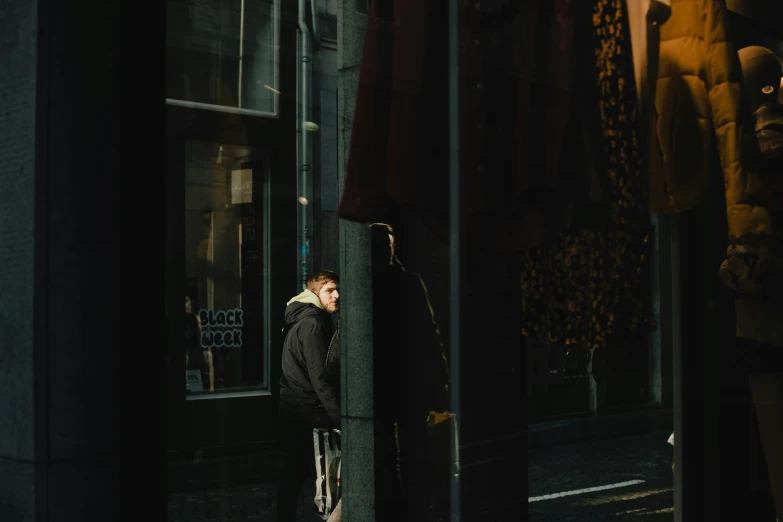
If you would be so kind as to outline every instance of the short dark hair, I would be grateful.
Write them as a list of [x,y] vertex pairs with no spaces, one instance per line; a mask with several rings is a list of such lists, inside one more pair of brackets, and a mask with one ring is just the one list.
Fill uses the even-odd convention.
[[318,295],[323,286],[329,282],[333,282],[339,285],[339,277],[336,272],[329,270],[323,270],[309,276],[306,283],[307,289]]

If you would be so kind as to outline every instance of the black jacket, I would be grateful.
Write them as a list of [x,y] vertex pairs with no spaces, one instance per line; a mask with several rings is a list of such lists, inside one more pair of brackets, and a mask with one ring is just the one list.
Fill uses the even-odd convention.
[[[335,426],[339,426],[339,391],[338,372],[333,372],[327,363],[329,349],[336,341],[337,334],[329,313],[313,304],[305,292],[288,303],[285,313],[285,326],[286,332],[282,355],[282,373],[280,381],[280,416],[304,415],[316,413],[327,413]],[[335,365],[334,357],[329,357]]]

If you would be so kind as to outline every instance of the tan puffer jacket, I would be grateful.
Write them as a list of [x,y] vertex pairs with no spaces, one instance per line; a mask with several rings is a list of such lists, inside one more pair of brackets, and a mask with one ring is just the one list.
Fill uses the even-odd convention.
[[726,0],[671,0],[671,17],[660,27],[660,48],[655,100],[657,119],[654,123],[657,136],[653,136],[661,153],[651,155],[650,211],[656,213],[679,213],[694,207],[703,199],[707,187],[710,161],[716,145],[722,169],[726,196],[729,237],[732,243],[766,246],[773,243],[770,218],[764,207],[764,189],[755,167],[758,157],[758,146],[742,90],[742,74],[736,49],[728,39]]

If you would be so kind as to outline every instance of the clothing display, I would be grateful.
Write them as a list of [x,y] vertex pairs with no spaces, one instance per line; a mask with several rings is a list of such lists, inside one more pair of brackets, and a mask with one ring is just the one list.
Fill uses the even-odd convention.
[[345,186],[338,212],[340,218],[364,222],[392,222],[388,214],[391,201],[399,201],[415,207],[429,226],[437,230],[441,237],[446,235],[448,171],[448,84],[447,57],[448,32],[446,4],[429,0],[397,0],[393,2],[371,1],[365,37],[350,145],[346,169]]
[[[741,292],[736,302],[737,324],[737,334],[739,338],[751,339],[777,346],[783,351],[783,323],[780,319],[783,315],[783,224],[783,212],[780,207],[783,200],[783,105],[776,103],[760,106],[754,113],[756,131],[762,155],[762,176],[765,185],[770,191],[770,217],[774,227],[777,245],[769,249],[730,245],[727,254],[727,259],[721,268],[729,271],[738,289],[750,286],[759,291]],[[728,270],[737,264],[746,267]],[[777,63],[777,57],[772,57]]]
[[741,49],[738,53],[744,80],[745,92],[752,110],[756,137],[761,155],[761,178],[768,193],[767,205],[777,244],[770,248],[761,248],[750,245],[729,245],[727,257],[720,266],[720,278],[738,293],[735,303],[737,348],[748,357],[748,378],[766,462],[769,482],[778,517],[783,517],[783,320],[783,231],[780,226],[783,216],[783,108],[777,98],[783,69],[775,53],[763,47],[752,46]]
[[659,36],[656,32],[655,28],[666,22],[671,14],[671,0],[625,0],[629,25],[634,68],[634,77],[641,107],[654,100],[645,99],[653,94],[649,89],[655,81],[654,77],[658,68],[658,58]]
[[[565,206],[572,202],[599,202],[605,197],[595,170],[574,167],[594,150],[590,138],[600,132],[594,93],[589,89],[575,88],[583,74],[585,62],[572,43],[581,26],[574,23],[575,18],[589,19],[589,5],[571,0],[518,2],[506,0],[488,0],[481,2],[461,2],[459,21],[460,77],[461,181],[464,200],[463,214],[469,237],[476,237],[479,230],[493,230],[499,243],[519,249],[538,245],[543,236],[562,227]],[[364,222],[391,222],[392,207],[397,204],[411,208],[444,242],[448,242],[449,133],[450,117],[448,106],[448,4],[434,0],[397,0],[371,3],[346,170],[345,187],[338,213],[340,218]]]
[[[596,163],[605,167],[611,183],[610,225],[588,226],[577,208],[573,221],[584,228],[579,232],[565,230],[525,254],[522,281],[525,303],[524,334],[553,343],[578,344],[593,347],[604,346],[613,335],[619,339],[646,334],[652,328],[644,290],[648,285],[642,276],[649,256],[649,228],[644,212],[679,213],[694,207],[704,198],[710,166],[719,162],[723,171],[729,238],[734,244],[767,247],[774,242],[773,222],[766,207],[768,202],[759,173],[747,107],[742,97],[742,77],[737,56],[727,34],[727,13],[724,1],[673,0],[637,2],[595,1],[593,16],[601,91],[600,105],[605,157]],[[635,80],[637,91],[636,104],[626,88]]]
[[[638,100],[632,100],[637,69],[632,59],[628,19],[623,0],[589,3],[570,0],[521,2],[495,0],[461,5],[459,34],[461,74],[460,107],[462,192],[466,195],[463,215],[468,239],[490,230],[498,242],[514,250],[528,250],[522,275],[525,292],[525,333],[542,339],[601,345],[608,337],[646,334],[651,328],[644,284],[650,232],[639,147]],[[412,209],[444,242],[448,242],[448,31],[446,5],[436,1],[371,2],[344,189],[338,214],[341,218],[365,222],[392,221],[395,204]],[[569,220],[581,228],[565,228]],[[601,44],[609,46],[594,56]]]
[[736,244],[768,244],[772,239],[772,228],[769,216],[761,201],[762,183],[754,169],[757,149],[748,107],[742,92],[742,74],[736,50],[729,36],[727,7],[724,0],[671,0],[671,16],[660,28],[660,48],[655,101],[654,124],[656,131],[650,135],[662,154],[650,157],[650,211],[657,213],[679,213],[694,207],[703,199],[708,184],[710,164],[716,153],[722,167],[726,198],[729,239]]
[[[599,0],[593,3],[590,27],[592,31],[582,43],[592,52],[593,78],[599,89],[598,105],[601,130],[597,164],[602,166],[608,180],[609,194],[605,218],[596,224],[586,222],[576,208],[575,226],[560,232],[540,246],[523,253],[521,281],[523,293],[523,335],[553,343],[598,348],[617,341],[646,335],[654,328],[649,301],[648,278],[650,220],[646,210],[643,173],[638,134],[638,95],[636,90],[627,15],[624,2],[620,0]],[[585,20],[576,20],[577,24],[586,24]]]
[[753,340],[783,348],[783,279],[783,207],[783,106],[776,100],[783,69],[774,53],[764,47],[752,46],[740,50],[739,54],[752,108],[756,134],[761,154],[761,177],[768,192],[768,203],[770,220],[774,227],[777,244],[773,249],[762,249],[744,245],[730,245],[727,251],[727,259],[721,264],[720,273],[723,281],[739,293],[736,302],[737,326],[737,337]]

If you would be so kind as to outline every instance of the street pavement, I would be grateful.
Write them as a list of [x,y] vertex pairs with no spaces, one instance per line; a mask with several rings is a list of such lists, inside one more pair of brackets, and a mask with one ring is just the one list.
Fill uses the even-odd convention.
[[[669,522],[673,521],[673,483],[671,471],[672,447],[666,443],[669,433],[654,430],[650,433],[531,448],[528,453],[529,505],[530,520],[534,522],[644,521]],[[248,521],[275,522],[275,482],[261,482],[254,484],[171,494],[169,498],[169,522],[233,522]],[[298,522],[318,522],[313,499],[315,491],[314,484],[307,484],[301,495]]]
[[[653,431],[648,433],[583,442],[534,448],[528,452],[529,500],[529,512],[531,522],[604,521],[632,521],[669,522],[673,521],[673,477],[671,471],[673,448],[666,442],[670,433]],[[609,489],[599,488],[618,485]]]

